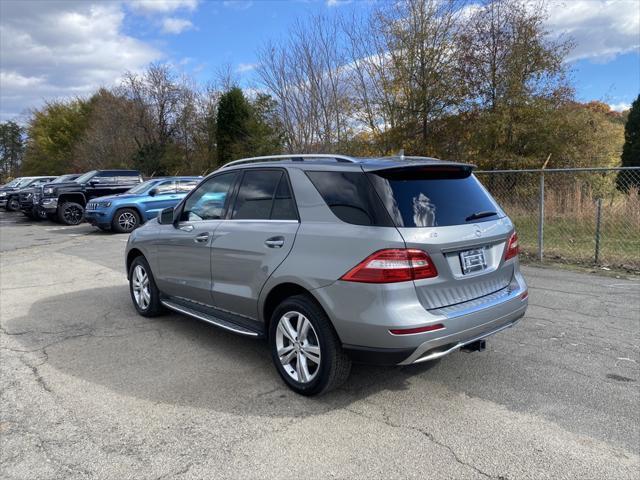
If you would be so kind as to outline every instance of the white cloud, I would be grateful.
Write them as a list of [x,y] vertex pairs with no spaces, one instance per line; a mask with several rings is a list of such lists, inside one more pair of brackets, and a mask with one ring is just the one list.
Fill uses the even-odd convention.
[[229,8],[235,9],[238,10],[246,10],[252,6],[253,5],[253,1],[249,0],[226,0],[224,1],[223,2],[223,6]]
[[622,112],[631,108],[631,104],[629,103],[621,102],[619,103],[613,104],[609,104],[610,108],[615,111]]
[[190,20],[179,18],[168,17],[163,20],[162,25],[162,32],[170,34],[179,34],[186,30],[193,28],[193,24]]
[[138,71],[149,63],[163,58],[162,54],[150,45],[123,33],[124,12],[118,3],[41,2],[25,2],[0,2],[2,21],[0,28],[0,116],[2,120],[21,114],[27,109],[41,105],[45,99],[65,98],[89,95],[101,86],[112,86],[126,70]]
[[344,5],[351,3],[351,0],[326,0],[325,4],[326,2],[327,7],[334,7]]
[[248,72],[254,70],[257,66],[257,64],[245,63],[240,63],[236,69],[235,71],[238,73],[243,73]]
[[145,13],[168,13],[180,9],[184,9],[194,11],[198,5],[199,0],[130,0],[129,3],[135,10]]
[[576,48],[570,53],[569,61],[587,58],[597,62],[606,62],[623,53],[640,50],[640,2],[636,0],[552,0],[548,2],[549,14],[547,25],[554,36],[566,36],[573,37],[576,42]]

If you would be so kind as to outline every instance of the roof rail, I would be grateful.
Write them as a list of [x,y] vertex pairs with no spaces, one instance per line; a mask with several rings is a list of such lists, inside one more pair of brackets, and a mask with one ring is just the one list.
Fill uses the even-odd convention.
[[349,156],[329,154],[284,154],[282,155],[275,155],[255,157],[238,160],[230,162],[222,166],[221,168],[248,163],[255,163],[273,161],[281,159],[290,159],[293,161],[304,161],[304,159],[320,158],[333,159],[338,162],[353,163],[358,163],[355,159]]

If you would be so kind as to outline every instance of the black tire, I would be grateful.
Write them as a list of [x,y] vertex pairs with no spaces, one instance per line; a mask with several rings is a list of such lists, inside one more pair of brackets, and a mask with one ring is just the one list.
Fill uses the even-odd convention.
[[80,204],[73,202],[63,202],[58,208],[57,215],[60,222],[66,225],[77,225],[81,223],[84,219],[84,207]]
[[[292,390],[299,394],[307,396],[324,394],[340,386],[348,378],[351,367],[351,361],[342,348],[341,343],[327,315],[314,299],[306,295],[296,295],[284,300],[275,310],[270,320],[269,337],[269,344],[274,364],[281,377]],[[305,383],[297,381],[287,371],[282,363],[278,354],[276,337],[279,323],[282,317],[292,312],[297,312],[303,315],[311,324],[320,349],[320,362],[314,377],[309,381]]]
[[39,219],[37,218],[32,210],[28,210],[30,211],[22,211],[23,215],[30,219],[33,219],[35,220]]
[[[166,312],[160,301],[160,293],[157,287],[152,273],[149,264],[143,256],[138,256],[132,262],[129,269],[129,288],[132,301],[138,313],[145,317],[154,317]],[[136,280],[136,267],[141,267],[146,274],[148,279],[148,290],[150,297],[148,304],[145,306],[138,302],[134,289],[134,284]]]
[[18,197],[15,196],[11,196],[7,201],[5,207],[6,210],[12,212],[18,211],[20,209],[20,205]]
[[140,215],[135,209],[129,208],[123,208],[116,211],[111,222],[111,228],[114,232],[121,233],[129,233],[139,227],[141,222]]
[[41,220],[50,220],[50,216],[42,209],[36,208],[34,211],[34,219]]

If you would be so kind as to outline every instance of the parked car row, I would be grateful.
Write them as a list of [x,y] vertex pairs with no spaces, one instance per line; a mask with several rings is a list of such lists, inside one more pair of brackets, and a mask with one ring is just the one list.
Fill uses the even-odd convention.
[[103,230],[130,232],[124,256],[132,301],[140,316],[152,317],[171,309],[238,334],[267,339],[275,368],[289,388],[303,395],[321,394],[337,387],[348,377],[352,361],[385,365],[406,365],[435,360],[457,350],[480,351],[485,349],[485,339],[519,322],[528,306],[528,291],[518,263],[518,238],[512,222],[473,174],[473,166],[418,157],[355,158],[341,155],[302,154],[252,158],[231,162],[202,180],[197,177],[164,177],[144,181],[139,172],[130,170],[97,170],[76,176],[19,178],[0,189],[5,208],[15,210],[15,198],[22,212],[35,218],[53,218],[71,226],[85,220]]
[[185,195],[197,185],[200,177],[169,177],[155,178],[145,181],[137,170],[93,170],[83,174],[71,174],[56,176],[19,177],[0,187],[0,207],[13,212],[20,210],[24,215],[37,220],[49,219],[68,225],[76,225],[86,221],[102,230],[110,230],[120,233],[128,233],[147,221],[157,216],[158,212],[166,208],[175,206]]

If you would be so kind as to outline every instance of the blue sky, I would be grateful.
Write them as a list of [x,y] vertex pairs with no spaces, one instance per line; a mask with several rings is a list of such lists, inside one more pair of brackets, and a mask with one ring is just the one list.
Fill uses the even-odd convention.
[[[268,41],[284,36],[295,21],[316,14],[335,15],[372,8],[374,1],[300,0],[285,1],[255,0],[251,1],[175,0],[108,0],[104,1],[44,0],[1,0],[0,5],[0,119],[24,118],[29,109],[41,105],[45,99],[88,95],[98,87],[115,85],[125,70],[140,71],[151,62],[168,62],[200,81],[210,80],[222,65],[228,64],[244,86],[253,86],[256,80],[254,69],[257,59],[256,52]],[[626,108],[640,92],[640,0],[548,0],[549,16],[547,27],[552,37],[571,35],[576,41],[576,47],[569,57],[573,81],[579,101],[600,100],[619,110]]]

